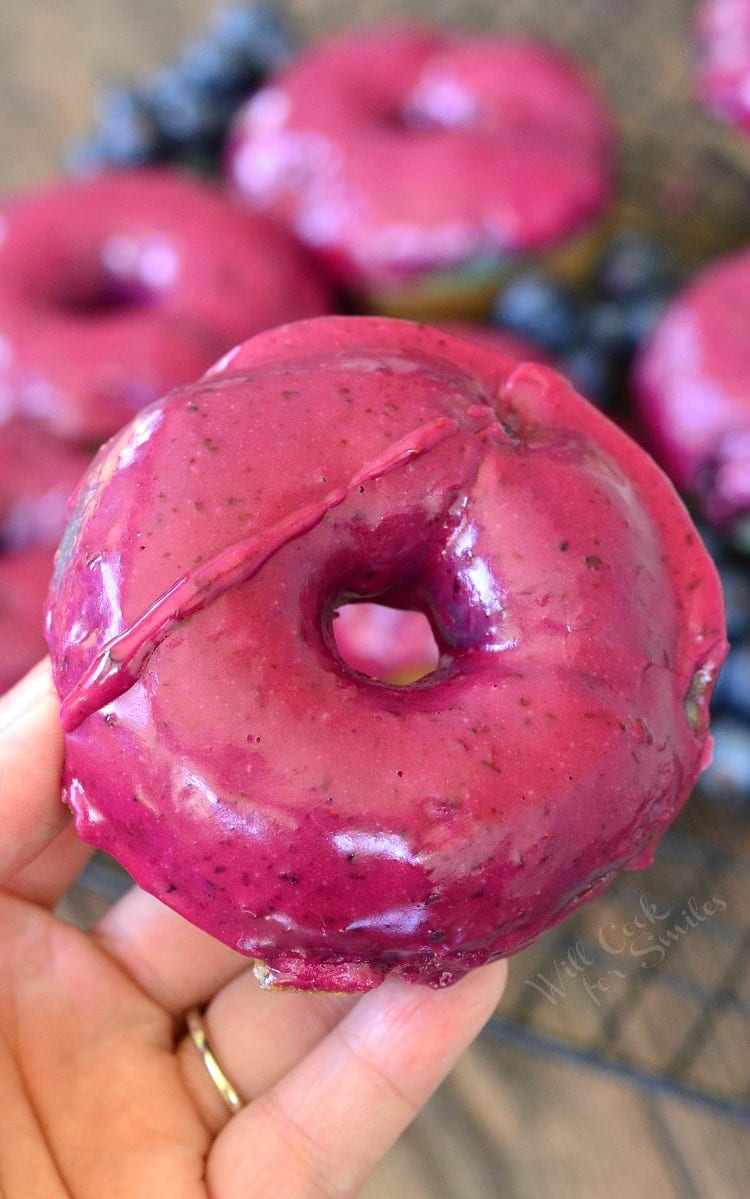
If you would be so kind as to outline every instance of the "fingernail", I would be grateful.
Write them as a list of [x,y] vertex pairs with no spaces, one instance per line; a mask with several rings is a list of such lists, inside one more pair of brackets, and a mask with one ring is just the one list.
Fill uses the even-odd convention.
[[4,734],[12,726],[31,711],[34,707],[50,691],[50,668],[48,659],[44,659],[0,699],[0,735]]

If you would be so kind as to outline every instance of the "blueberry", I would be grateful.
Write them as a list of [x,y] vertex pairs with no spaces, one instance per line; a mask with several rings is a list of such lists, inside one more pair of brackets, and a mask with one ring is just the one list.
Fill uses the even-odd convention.
[[750,571],[741,568],[732,562],[720,565],[720,575],[725,601],[729,641],[736,642],[750,635]]
[[494,308],[493,319],[496,324],[523,337],[528,338],[541,348],[553,353],[560,353],[572,347],[577,338],[581,324],[580,308],[572,294],[554,280],[540,273],[527,273],[518,276],[498,295]]
[[717,708],[728,710],[750,724],[750,642],[741,642],[731,648],[726,660],[723,664],[714,694],[714,703]]
[[262,81],[263,75],[260,68],[233,46],[219,43],[216,39],[205,36],[194,41],[187,46],[177,68],[186,89],[211,97],[232,97],[237,107]]
[[248,4],[224,8],[217,13],[212,23],[210,35],[219,46],[231,48],[235,53],[240,54],[251,64],[265,74],[278,70],[289,60],[294,48],[292,38],[272,8],[263,5]]
[[713,760],[701,777],[700,790],[711,801],[736,810],[750,807],[750,726],[732,717],[721,716],[712,721],[713,749]]
[[650,335],[666,304],[666,298],[660,295],[633,296],[620,305],[627,334],[629,353],[633,355]]
[[213,142],[202,145],[198,141],[181,147],[174,152],[170,160],[171,164],[178,168],[199,176],[209,179],[216,179],[219,173],[219,165],[216,146]]
[[96,133],[84,139],[72,143],[66,150],[64,156],[64,168],[70,175],[86,175],[114,166],[109,156],[106,143],[100,134]]
[[558,365],[560,370],[583,396],[598,407],[607,407],[613,399],[614,373],[612,357],[603,347],[587,342],[582,342],[565,353],[559,360]]
[[623,306],[613,301],[602,301],[591,306],[586,313],[584,324],[584,335],[587,342],[612,356],[623,358],[628,354],[631,348],[631,339],[626,316]]
[[119,166],[136,166],[158,161],[162,154],[163,146],[158,125],[144,100],[136,91],[124,87],[107,89],[99,97],[96,104],[97,132],[83,147],[88,147],[84,153],[79,146],[79,162],[96,162],[100,165]]
[[726,528],[725,535],[733,551],[747,561],[750,567],[750,513],[738,517]]
[[720,570],[727,564],[727,552],[728,548],[724,539],[718,530],[698,517],[695,521],[696,528],[708,552]]
[[673,289],[675,282],[675,271],[671,256],[666,248],[655,238],[639,232],[623,232],[616,236],[605,250],[595,269],[595,281],[604,296],[618,301],[649,295],[664,295]]
[[189,85],[178,67],[172,67],[159,72],[146,87],[146,97],[155,120],[165,139],[178,148],[188,144],[219,143],[236,108],[236,103],[224,97],[207,95]]

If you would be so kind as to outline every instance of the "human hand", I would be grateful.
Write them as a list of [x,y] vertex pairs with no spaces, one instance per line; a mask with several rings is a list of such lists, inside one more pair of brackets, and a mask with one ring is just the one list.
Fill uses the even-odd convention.
[[[355,1195],[376,1163],[422,1106],[488,1018],[500,997],[506,974],[504,962],[485,967],[443,992],[390,979],[364,997],[260,991],[248,959],[226,948],[135,887],[118,902],[88,936],[54,918],[52,909],[93,852],[79,840],[60,797],[62,742],[48,666],[44,662],[0,702],[0,1098],[0,1194],[6,1199],[208,1199],[341,1199]],[[216,1056],[245,1105],[232,1116],[185,1027],[185,1012],[204,1007],[204,1023]]]

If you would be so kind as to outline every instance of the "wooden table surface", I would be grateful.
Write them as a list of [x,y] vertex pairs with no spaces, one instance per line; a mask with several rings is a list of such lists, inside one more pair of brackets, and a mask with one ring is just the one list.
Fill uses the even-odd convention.
[[[364,1188],[363,1199],[655,1199],[744,1199],[750,1192],[750,1144],[745,1126],[717,1112],[659,1092],[649,1092],[580,1061],[545,1057],[505,1042],[481,1039],[465,1056],[453,1074]],[[207,0],[0,0],[0,186],[7,189],[48,177],[58,171],[64,144],[89,129],[92,94],[104,82],[141,79],[148,70],[173,59],[185,38],[197,31],[215,6]],[[480,26],[501,25],[507,12],[514,27],[544,28],[552,9],[539,2],[498,5],[490,0],[419,0],[411,4],[298,0],[288,6],[302,36],[358,18],[386,13],[425,14]],[[662,1004],[634,1025],[632,1035],[638,1044],[657,1044],[669,1035],[671,1014]],[[600,18],[594,32],[609,62],[619,62],[606,19],[612,0],[578,0],[578,7]],[[719,230],[726,244],[748,236],[748,228],[736,227],[743,211],[730,187]],[[661,0],[651,13],[667,39],[690,6],[677,0]],[[65,913],[81,922],[91,918],[101,901],[80,889],[69,897]],[[582,1021],[589,1017],[590,1001],[570,995],[566,1014]],[[514,976],[518,990],[531,968],[529,959],[515,963]],[[747,1029],[734,1030],[730,1058],[744,1036],[747,1051]],[[645,6],[623,1],[621,8],[635,17]],[[684,87],[685,64],[678,68],[677,86]],[[620,72],[625,88],[630,66]],[[634,63],[633,40],[626,42]]]

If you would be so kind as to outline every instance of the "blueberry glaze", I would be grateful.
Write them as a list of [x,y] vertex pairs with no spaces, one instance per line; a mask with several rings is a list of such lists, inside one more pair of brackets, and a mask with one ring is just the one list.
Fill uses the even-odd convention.
[[[198,384],[177,390],[146,411],[102,452],[82,488],[58,563],[47,629],[67,721],[65,793],[83,837],[115,854],[143,886],[221,940],[264,962],[263,979],[277,985],[336,990],[368,989],[391,971],[432,986],[448,985],[476,965],[520,948],[604,886],[621,866],[644,864],[707,760],[707,698],[725,647],[719,587],[714,569],[672,488],[645,454],[549,370],[421,326],[372,318],[329,318],[280,328],[244,344]],[[356,673],[338,656],[331,622],[342,597],[353,595],[427,613],[441,654],[436,671],[418,682],[396,688]],[[166,599],[182,586],[194,597],[184,609]],[[224,587],[214,583],[229,560],[239,568]],[[269,551],[249,572],[250,546]],[[127,671],[107,690],[112,661]]]

